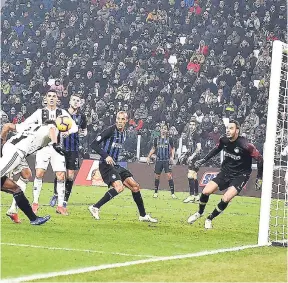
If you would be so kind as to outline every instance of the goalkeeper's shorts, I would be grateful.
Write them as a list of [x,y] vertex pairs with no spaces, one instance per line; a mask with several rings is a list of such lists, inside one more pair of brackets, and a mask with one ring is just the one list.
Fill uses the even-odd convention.
[[230,175],[224,173],[220,171],[218,175],[213,179],[211,180],[214,181],[218,186],[220,191],[222,191],[227,189],[230,187],[234,186],[238,192],[239,194],[246,185],[250,177],[250,174],[239,174],[239,176],[234,177]]

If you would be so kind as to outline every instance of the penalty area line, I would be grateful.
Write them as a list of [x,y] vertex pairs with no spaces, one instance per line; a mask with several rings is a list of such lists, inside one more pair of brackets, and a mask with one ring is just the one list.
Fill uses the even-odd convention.
[[1,280],[1,283],[12,283],[29,281],[50,278],[60,276],[66,276],[96,271],[108,269],[112,269],[116,268],[136,265],[154,262],[182,259],[212,255],[222,253],[232,252],[239,251],[252,248],[261,247],[258,245],[248,245],[242,246],[237,247],[198,252],[194,253],[180,255],[157,257],[139,260],[120,263],[106,264],[101,265],[82,268],[66,270],[67,271],[51,272],[47,273],[30,275],[14,278],[9,278]]
[[0,243],[1,245],[12,246],[23,247],[39,249],[56,250],[65,251],[82,252],[91,253],[108,254],[124,256],[137,257],[142,257],[153,258],[156,256],[151,255],[147,255],[131,254],[115,252],[109,252],[93,250],[85,249],[64,248],[60,247],[56,247],[42,246],[25,244],[9,243]]

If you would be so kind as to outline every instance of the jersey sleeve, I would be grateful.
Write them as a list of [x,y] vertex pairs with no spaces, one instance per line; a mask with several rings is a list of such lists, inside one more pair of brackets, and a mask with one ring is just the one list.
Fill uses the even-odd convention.
[[176,147],[174,145],[174,140],[171,138],[169,138],[169,143],[171,148],[172,148]]
[[83,130],[87,128],[87,120],[85,115],[83,113],[81,116],[81,123],[80,128]]
[[257,178],[262,178],[263,174],[263,158],[259,151],[256,148],[253,144],[249,143],[248,146],[248,150],[250,154],[250,156],[256,160],[257,162],[257,170],[258,168]]
[[105,159],[109,156],[108,153],[103,150],[101,146],[100,146],[102,142],[112,137],[114,130],[114,126],[112,126],[105,130],[99,135],[94,140],[91,144],[91,148],[95,150],[103,159]]
[[70,117],[72,120],[72,125],[69,131],[69,134],[76,133],[78,132],[78,127],[75,122],[72,118],[71,116],[66,110],[62,109],[62,115],[64,115]]
[[30,129],[31,126],[29,124],[23,123],[19,123],[21,124],[16,124],[15,126],[15,130],[17,133],[21,133]]
[[222,136],[219,140],[219,141],[216,145],[204,158],[205,162],[206,162],[218,154],[224,147],[224,144]]
[[157,147],[157,138],[154,138],[153,145],[156,150]]
[[42,121],[41,114],[42,109],[41,111],[41,109],[37,109],[33,114],[26,118],[24,122],[21,124],[25,123],[26,124],[41,124],[41,119]]

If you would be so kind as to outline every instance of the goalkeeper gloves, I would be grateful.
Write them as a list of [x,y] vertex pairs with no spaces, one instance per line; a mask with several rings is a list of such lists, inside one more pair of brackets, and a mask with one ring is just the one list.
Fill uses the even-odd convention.
[[60,155],[65,156],[65,153],[59,144],[53,143],[52,145],[56,152],[58,152]]
[[256,178],[255,187],[255,189],[256,191],[261,190],[262,186],[262,179],[258,178]]
[[205,159],[199,159],[201,160],[197,160],[194,164],[195,172],[197,169],[198,171],[200,167],[205,163]]

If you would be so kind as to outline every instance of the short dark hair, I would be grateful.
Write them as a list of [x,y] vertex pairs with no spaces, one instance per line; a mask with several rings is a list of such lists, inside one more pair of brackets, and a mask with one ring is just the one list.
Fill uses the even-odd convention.
[[49,92],[52,92],[56,94],[57,96],[57,91],[53,89],[49,89],[46,94],[47,96]]
[[230,118],[229,123],[234,123],[236,125],[236,129],[240,129],[240,124],[237,120],[233,119],[231,119]]

